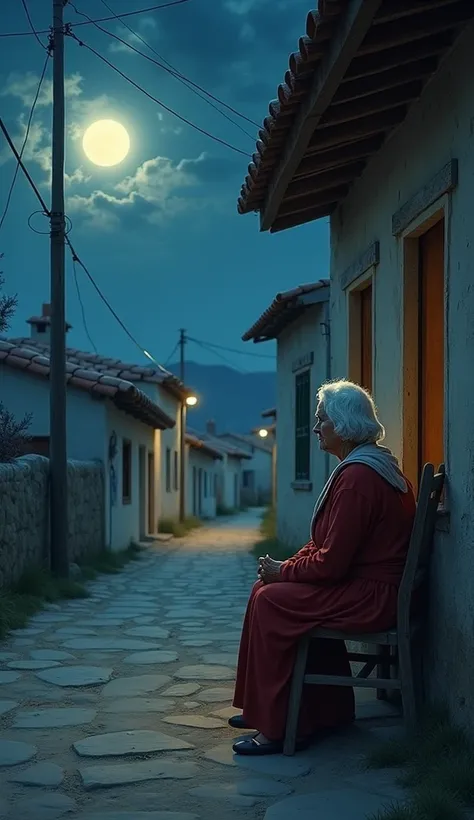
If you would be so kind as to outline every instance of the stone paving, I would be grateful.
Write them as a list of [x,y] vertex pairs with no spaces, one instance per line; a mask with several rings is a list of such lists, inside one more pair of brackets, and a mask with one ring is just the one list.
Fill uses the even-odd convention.
[[227,726],[227,718],[236,711],[231,705],[240,628],[250,586],[255,578],[255,561],[247,552],[256,537],[258,518],[254,512],[191,534],[187,539],[149,547],[141,561],[132,563],[119,575],[102,576],[90,585],[91,598],[57,604],[34,616],[26,629],[16,631],[0,649],[0,817],[28,820],[54,820],[63,816],[85,820],[204,820],[263,818],[270,820],[362,820],[368,813],[405,796],[396,783],[396,773],[362,771],[363,754],[382,736],[399,730],[387,706],[364,697],[359,703],[359,719],[353,728],[295,757],[235,758],[230,747],[237,733]]

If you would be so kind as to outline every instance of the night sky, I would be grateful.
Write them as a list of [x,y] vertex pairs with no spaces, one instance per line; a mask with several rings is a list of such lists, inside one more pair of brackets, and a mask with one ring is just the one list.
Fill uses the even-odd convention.
[[[328,275],[328,235],[326,219],[276,235],[260,234],[257,215],[238,216],[235,204],[255,145],[255,127],[229,113],[251,137],[245,134],[169,74],[88,24],[74,30],[78,36],[154,96],[189,120],[248,154],[248,158],[221,145],[166,112],[71,38],[66,39],[67,131],[66,144],[66,211],[72,223],[71,240],[95,279],[134,337],[161,362],[169,359],[181,326],[198,339],[269,356],[274,353],[272,344],[255,347],[240,342],[240,335],[255,321],[277,292]],[[304,30],[309,0],[192,0],[182,5],[126,18],[126,22],[177,70],[254,121],[262,122],[286,69],[288,57]],[[6,293],[18,292],[19,306],[9,335],[26,335],[25,319],[40,311],[41,303],[49,300],[49,239],[28,228],[28,218],[38,205],[25,180],[19,176],[0,239]],[[18,147],[21,141],[46,54],[33,36],[0,39],[0,113]],[[79,284],[91,338],[101,353],[130,361],[144,361],[79,269]],[[49,205],[52,63],[36,109],[24,160]],[[111,168],[96,167],[83,155],[82,138],[85,127],[103,117],[120,121],[130,134],[131,150],[124,162]],[[69,255],[67,259],[67,318],[73,325],[68,344],[89,350]],[[2,4],[0,33],[29,31],[20,0]],[[0,214],[14,170],[14,160],[0,134]],[[29,0],[28,7],[37,30],[49,28],[49,0]],[[273,369],[274,360],[224,353],[230,362],[248,370]],[[120,22],[114,21],[100,24],[157,60]],[[110,14],[100,0],[77,0],[76,8],[95,19]],[[143,8],[159,0],[106,0],[116,13]],[[219,363],[214,353],[190,343],[187,356],[202,363]],[[37,214],[30,222],[38,231],[48,231],[47,218]],[[83,20],[69,4],[64,19],[74,23]]]

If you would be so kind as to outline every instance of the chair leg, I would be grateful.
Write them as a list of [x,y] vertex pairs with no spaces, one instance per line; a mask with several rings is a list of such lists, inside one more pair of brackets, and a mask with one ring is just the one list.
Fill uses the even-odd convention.
[[403,640],[399,640],[398,650],[399,664],[399,671],[404,718],[407,729],[411,731],[416,727],[418,715],[417,712],[417,703],[411,649],[410,641],[407,639]]
[[[390,646],[384,645],[377,645],[376,650],[378,654],[383,656],[383,660],[377,667],[377,678],[390,679],[391,675],[391,666],[389,662],[391,651]],[[388,698],[388,690],[384,689],[376,689],[376,695],[378,700],[386,701]]]
[[298,644],[290,691],[283,754],[291,757],[295,751],[300,708],[309,647],[309,638],[303,637]]

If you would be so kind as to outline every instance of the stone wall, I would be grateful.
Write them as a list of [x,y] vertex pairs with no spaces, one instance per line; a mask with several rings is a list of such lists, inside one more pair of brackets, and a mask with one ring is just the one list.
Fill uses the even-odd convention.
[[[49,460],[40,456],[30,455],[16,460],[10,464],[0,464],[0,589],[16,582],[24,570],[33,566],[49,566]],[[88,553],[99,550],[104,544],[104,480],[102,464],[96,462],[68,462],[69,560],[76,561]]]
[[48,505],[49,459],[39,456],[26,456],[7,464],[0,464],[0,588],[15,582],[27,567],[40,565],[47,559],[48,529]]
[[68,461],[68,511],[69,533],[69,560],[75,562],[89,553],[98,551],[104,547],[105,504],[104,493],[104,475],[102,465],[98,462],[90,462]]

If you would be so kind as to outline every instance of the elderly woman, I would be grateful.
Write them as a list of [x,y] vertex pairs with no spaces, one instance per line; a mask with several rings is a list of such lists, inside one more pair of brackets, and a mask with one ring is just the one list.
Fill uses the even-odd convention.
[[[346,380],[324,384],[318,391],[315,430],[322,451],[335,455],[339,461],[316,503],[311,523],[309,543],[284,563],[267,557],[260,559],[259,580],[252,590],[245,618],[240,648],[234,703],[244,713],[228,721],[233,728],[258,730],[257,734],[244,736],[233,744],[234,753],[244,755],[274,754],[282,751],[290,684],[298,639],[315,626],[357,633],[382,631],[393,627],[396,621],[397,595],[404,567],[415,511],[415,501],[412,488],[400,470],[396,459],[389,449],[380,445],[384,432],[369,392]],[[352,723],[355,710],[353,688],[320,686],[316,689],[304,687],[300,716],[298,748],[304,748],[320,733]],[[347,676],[351,674],[344,641],[331,640],[312,641],[308,666],[308,672]]]

